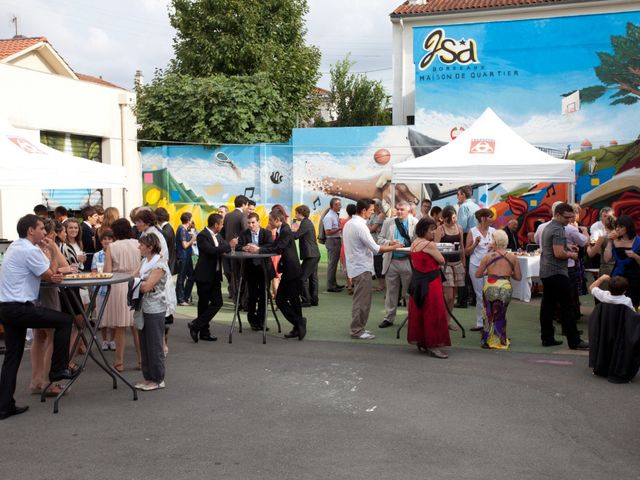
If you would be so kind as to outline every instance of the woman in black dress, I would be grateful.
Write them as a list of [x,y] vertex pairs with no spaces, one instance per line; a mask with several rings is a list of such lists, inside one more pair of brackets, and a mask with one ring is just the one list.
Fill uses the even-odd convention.
[[604,255],[605,262],[615,260],[615,265],[611,276],[622,276],[626,278],[629,284],[627,294],[631,299],[636,310],[640,303],[640,236],[636,235],[634,219],[630,216],[626,215],[622,215],[616,221],[615,231],[609,233],[609,241],[605,250]]

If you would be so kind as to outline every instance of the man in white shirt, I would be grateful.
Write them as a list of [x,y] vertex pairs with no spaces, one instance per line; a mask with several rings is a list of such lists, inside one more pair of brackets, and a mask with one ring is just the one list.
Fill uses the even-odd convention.
[[54,328],[54,342],[49,379],[53,381],[74,378],[79,371],[68,369],[70,337],[73,319],[70,315],[36,305],[42,280],[52,283],[61,283],[63,274],[52,271],[50,262],[37,245],[41,244],[48,249],[53,259],[62,254],[55,243],[46,237],[43,221],[35,215],[30,214],[23,217],[18,221],[17,228],[19,239],[12,243],[5,254],[0,272],[0,322],[4,324],[6,350],[0,378],[0,420],[25,412],[29,408],[16,406],[14,396],[17,375],[23,354],[27,328]]
[[605,224],[607,223],[608,219],[612,217],[614,213],[612,207],[603,207],[600,211],[599,218],[601,219],[590,226],[590,238],[592,242],[595,242],[599,237],[607,235]]
[[[609,275],[601,275],[589,288],[590,292],[593,296],[595,298],[602,303],[613,304],[621,304],[629,307],[632,311],[636,311],[633,305],[631,298],[625,295],[628,288],[628,282],[626,278],[619,276],[610,277]],[[598,287],[604,282],[608,282],[608,290],[604,290]]]
[[352,279],[354,289],[352,309],[351,338],[365,340],[376,338],[369,331],[365,330],[371,305],[373,265],[373,254],[391,252],[404,245],[395,240],[386,245],[378,245],[372,237],[366,222],[374,212],[374,202],[370,199],[360,199],[356,205],[356,213],[345,226],[343,233],[343,237],[347,270]]

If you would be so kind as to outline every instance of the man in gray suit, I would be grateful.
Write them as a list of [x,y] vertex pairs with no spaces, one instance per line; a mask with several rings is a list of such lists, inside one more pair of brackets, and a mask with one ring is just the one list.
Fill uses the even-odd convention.
[[[235,210],[225,215],[223,221],[223,229],[221,233],[227,243],[233,239],[239,237],[240,233],[247,229],[247,216],[246,212],[248,208],[249,199],[243,195],[237,195],[234,200]],[[233,262],[225,257],[225,273],[229,286],[229,293],[235,304],[237,296],[237,288],[239,280],[239,262]]]
[[[383,321],[379,324],[379,328],[385,328],[393,325],[395,319],[400,291],[402,292],[402,297],[406,298],[408,288],[412,275],[412,271],[409,253],[396,251],[384,253],[382,273],[385,277],[386,292],[385,301],[385,316]],[[397,216],[384,221],[382,228],[377,240],[378,245],[388,245],[395,241],[403,243],[405,247],[409,247],[415,238],[415,227],[418,220],[410,214],[410,206],[405,200],[396,204]]]
[[295,210],[296,219],[299,223],[296,229],[294,225],[294,239],[299,240],[299,250],[302,261],[302,275],[301,279],[302,283],[301,295],[302,307],[318,306],[318,277],[317,272],[320,255],[319,249],[317,244],[315,227],[309,218],[310,210],[308,206],[304,205],[300,205]]
[[337,275],[337,266],[340,259],[340,254],[342,243],[342,231],[340,225],[340,219],[339,215],[341,208],[341,200],[335,197],[330,200],[330,208],[325,215],[322,221],[326,238],[325,243],[328,256],[327,283],[327,292],[341,292],[345,285],[337,285],[336,273]]

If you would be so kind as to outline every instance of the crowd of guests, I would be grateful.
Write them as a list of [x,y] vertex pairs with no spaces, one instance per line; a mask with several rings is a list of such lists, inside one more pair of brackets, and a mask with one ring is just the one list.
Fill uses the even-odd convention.
[[[222,206],[206,219],[206,226],[198,233],[190,213],[183,213],[175,231],[166,209],[135,208],[126,219],[115,208],[87,207],[80,212],[81,220],[71,217],[64,207],[57,207],[51,219],[42,205],[18,221],[18,238],[6,252],[0,273],[0,320],[4,326],[6,350],[0,381],[0,420],[27,410],[16,405],[13,396],[28,328],[32,329],[30,390],[35,394],[58,395],[62,388],[57,382],[78,375],[75,356],[87,350],[83,340],[84,310],[103,310],[100,347],[114,352],[113,370],[123,372],[127,331],[132,335],[142,379],[135,387],[147,391],[165,388],[165,358],[169,352],[168,335],[176,306],[191,306],[194,285],[198,294],[197,317],[187,325],[193,342],[216,341],[211,322],[223,305],[222,280],[226,277],[230,295],[238,309],[245,310],[250,327],[257,331],[268,330],[264,322],[269,296],[292,327],[283,337],[304,340],[308,325],[302,309],[319,306],[318,264],[321,257],[318,242],[326,244],[328,258],[327,292],[338,293],[347,288],[353,296],[350,336],[365,341],[376,337],[367,327],[373,291],[385,290],[384,315],[378,328],[394,326],[399,304],[408,305],[408,341],[436,358],[447,358],[451,330],[457,330],[450,311],[475,301],[475,324],[470,330],[480,332],[483,348],[508,349],[507,311],[512,295],[511,281],[523,278],[515,251],[526,246],[519,243],[517,220],[512,220],[502,229],[493,228],[493,212],[474,203],[470,186],[458,189],[458,206],[434,207],[427,198],[417,207],[401,200],[387,218],[380,203],[366,198],[347,206],[348,219],[341,218],[342,201],[333,197],[316,233],[307,205],[297,206],[292,220],[282,205],[273,206],[264,229],[254,202],[241,194],[235,197],[233,212]],[[631,216],[614,217],[610,207],[600,210],[600,220],[589,229],[578,224],[579,206],[556,202],[550,221],[539,224],[531,239],[541,252],[540,278],[544,288],[540,313],[541,345],[561,345],[555,334],[554,321],[559,322],[570,349],[589,349],[575,323],[580,315],[580,296],[586,292],[585,262],[598,266],[599,278],[590,289],[597,302],[622,304],[636,310],[640,301],[640,240]],[[79,272],[120,272],[137,279],[133,288],[125,283],[114,284],[108,297],[105,289],[68,288],[71,302],[56,287],[66,274]],[[338,284],[338,265],[342,263],[347,285]],[[454,248],[443,252],[439,244],[451,244]],[[244,252],[242,263],[233,252]]]
[[[340,242],[344,243],[346,274],[357,288],[365,274],[368,291],[373,275],[385,283],[385,315],[378,328],[393,326],[398,304],[409,294],[408,340],[439,359],[448,356],[441,348],[450,345],[448,330],[457,330],[450,314],[454,307],[466,308],[468,302],[476,307],[474,331],[481,332],[481,347],[507,349],[511,341],[507,334],[507,310],[512,297],[512,280],[521,281],[522,274],[516,253],[524,249],[540,251],[540,280],[544,288],[540,312],[540,333],[542,346],[555,346],[564,343],[555,336],[554,322],[558,323],[570,349],[587,350],[589,346],[576,325],[580,315],[580,296],[586,293],[587,276],[584,265],[598,268],[599,286],[606,287],[608,278],[614,278],[615,300],[596,289],[596,301],[622,302],[638,309],[640,290],[640,236],[636,235],[634,219],[624,214],[615,220],[611,208],[602,208],[599,219],[590,229],[577,223],[581,212],[579,205],[556,202],[552,208],[552,219],[538,224],[529,244],[520,243],[518,221],[512,218],[502,230],[493,227],[494,216],[492,210],[480,207],[472,200],[472,187],[464,186],[457,191],[458,206],[432,207],[430,200],[421,201],[419,213],[405,201],[398,202],[390,218],[382,219],[373,201],[365,200],[357,202],[355,217],[364,218],[364,226],[350,219],[342,228],[336,219],[341,207],[339,199],[332,199],[329,211],[321,223],[327,242],[331,237],[332,247],[327,249],[330,265],[338,265]],[[351,338],[367,340],[376,336],[366,328],[371,296],[354,293]],[[335,281],[335,267],[330,267],[332,277],[327,279],[327,292],[340,292],[342,286]],[[455,249],[445,252],[437,249],[439,243],[452,244]],[[625,299],[620,298],[620,285],[624,285]]]

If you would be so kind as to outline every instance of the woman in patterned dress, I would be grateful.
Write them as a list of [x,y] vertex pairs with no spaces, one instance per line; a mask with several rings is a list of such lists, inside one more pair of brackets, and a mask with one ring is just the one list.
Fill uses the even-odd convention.
[[513,253],[507,252],[508,238],[504,230],[495,230],[492,235],[493,239],[490,252],[485,255],[475,273],[477,279],[486,277],[483,289],[484,321],[481,344],[482,348],[501,349],[508,349],[510,342],[506,331],[507,321],[506,312],[512,296],[511,278],[519,281],[522,277],[520,267],[516,257]]

